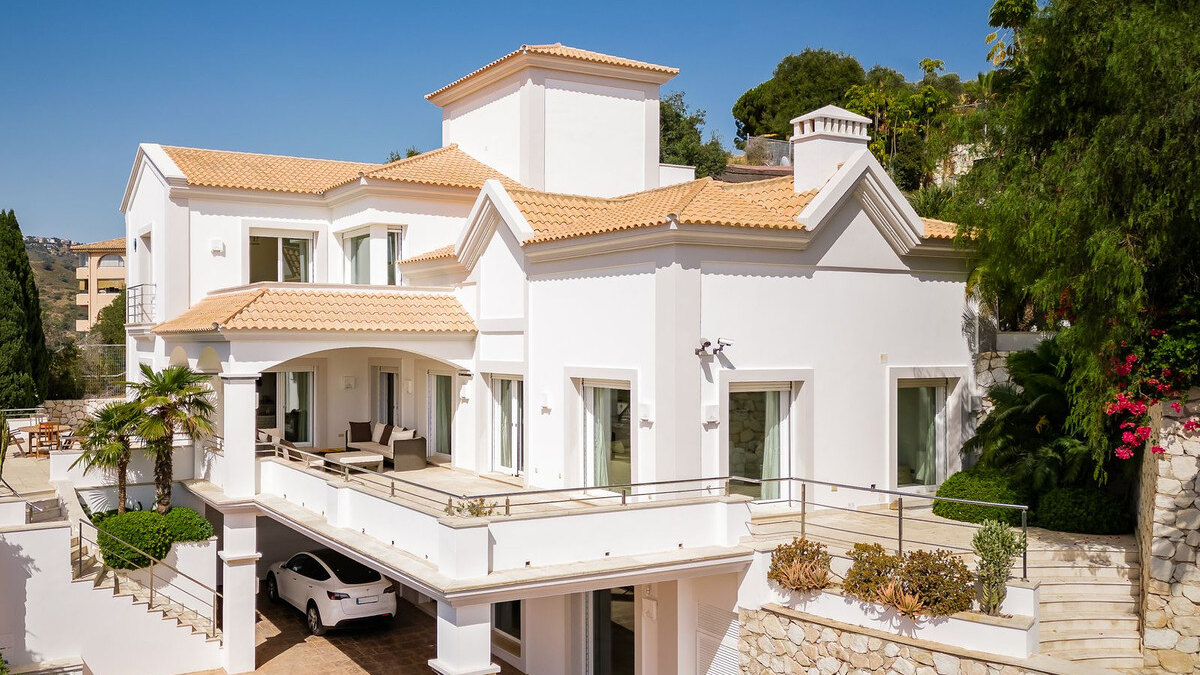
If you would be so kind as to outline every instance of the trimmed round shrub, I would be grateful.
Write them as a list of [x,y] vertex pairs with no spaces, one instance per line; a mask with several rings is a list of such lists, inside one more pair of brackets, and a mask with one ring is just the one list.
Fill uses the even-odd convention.
[[109,516],[97,525],[98,531],[98,544],[106,566],[121,569],[134,569],[148,566],[152,561],[142,552],[160,560],[165,557],[171,546],[171,540],[163,517],[155,511],[131,511],[121,515]]
[[[1008,475],[998,472],[975,469],[957,473],[951,476],[938,488],[936,496],[1008,504],[1027,504],[1027,495]],[[932,509],[934,514],[957,521],[981,523],[987,520],[995,520],[1010,525],[1019,526],[1021,521],[1020,511],[1016,509],[983,506],[935,500]]]
[[1059,487],[1046,492],[1039,500],[1036,514],[1038,526],[1055,531],[1089,534],[1126,534],[1133,531],[1133,520],[1124,499],[1098,488],[1090,487]]
[[185,507],[174,507],[162,517],[171,542],[184,542],[203,541],[213,536],[214,530],[211,523],[195,510]]

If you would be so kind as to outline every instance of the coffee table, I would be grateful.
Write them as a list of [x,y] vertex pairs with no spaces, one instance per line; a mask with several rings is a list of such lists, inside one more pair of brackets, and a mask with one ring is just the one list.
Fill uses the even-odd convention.
[[324,459],[330,463],[337,464],[349,467],[358,467],[371,469],[378,472],[382,472],[384,465],[384,457],[377,453],[361,451],[349,451],[347,452],[337,452],[325,454]]

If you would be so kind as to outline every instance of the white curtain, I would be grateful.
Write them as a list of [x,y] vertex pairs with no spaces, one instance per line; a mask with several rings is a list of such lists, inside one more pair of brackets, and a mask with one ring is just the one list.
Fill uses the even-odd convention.
[[593,394],[593,486],[606,486],[610,483],[609,466],[611,454],[611,416],[612,412],[611,405],[613,391],[609,388],[592,388]]
[[499,379],[499,400],[500,416],[499,436],[500,464],[504,469],[515,469],[513,462],[513,432],[513,380]]
[[[780,402],[781,394],[776,391],[769,391],[765,394],[765,434],[763,448],[762,479],[780,478],[781,454],[781,432],[780,427],[781,417]],[[779,495],[779,482],[773,481],[762,483],[762,499],[777,499]]]
[[913,472],[916,483],[922,485],[933,485],[935,481],[935,463],[937,434],[936,423],[936,387],[920,387],[916,392],[916,422],[917,446],[913,455]]

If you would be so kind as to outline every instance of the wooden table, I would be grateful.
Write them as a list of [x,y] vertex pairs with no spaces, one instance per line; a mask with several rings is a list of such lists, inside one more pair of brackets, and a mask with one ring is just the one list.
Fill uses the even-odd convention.
[[44,447],[48,457],[50,450],[57,448],[60,437],[63,433],[72,431],[69,426],[57,423],[41,423],[41,424],[26,426],[17,428],[18,431],[27,433],[30,441],[29,451],[37,457]]

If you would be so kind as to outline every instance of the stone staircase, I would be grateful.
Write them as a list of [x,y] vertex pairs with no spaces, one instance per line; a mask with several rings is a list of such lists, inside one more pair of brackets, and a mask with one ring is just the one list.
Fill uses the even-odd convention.
[[164,591],[156,588],[154,593],[145,585],[131,576],[128,571],[111,568],[98,559],[98,553],[89,545],[81,545],[79,537],[75,535],[72,539],[72,574],[74,583],[89,583],[96,591],[109,593],[116,599],[128,598],[133,605],[143,605],[149,613],[160,613],[163,620],[175,623],[180,628],[202,637],[209,642],[218,642],[222,640],[221,630],[208,618],[172,599],[170,590]]
[[27,521],[31,524],[66,520],[66,514],[62,505],[57,496],[43,497],[33,496],[28,500]]
[[1129,543],[1088,543],[1072,548],[1031,546],[1029,553],[1029,578],[1040,582],[1040,652],[1098,668],[1137,668],[1143,665],[1138,604],[1139,600],[1141,569],[1137,547],[1130,538]]

